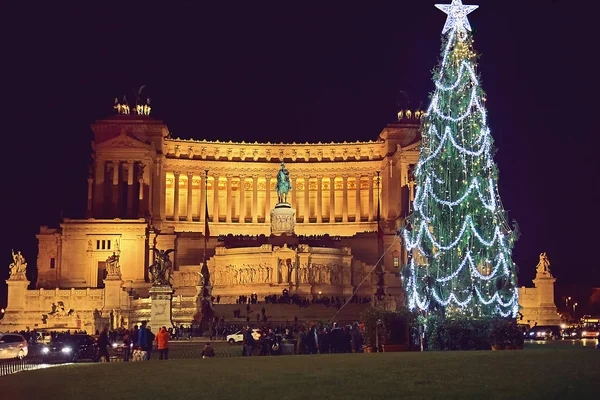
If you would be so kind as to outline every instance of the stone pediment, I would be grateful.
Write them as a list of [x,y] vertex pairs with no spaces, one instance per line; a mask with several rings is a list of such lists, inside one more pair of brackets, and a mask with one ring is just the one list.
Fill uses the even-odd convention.
[[127,133],[122,132],[119,136],[116,137],[98,144],[93,145],[95,150],[104,149],[125,149],[146,150],[150,150],[152,146],[142,142],[140,140],[133,138],[126,134]]

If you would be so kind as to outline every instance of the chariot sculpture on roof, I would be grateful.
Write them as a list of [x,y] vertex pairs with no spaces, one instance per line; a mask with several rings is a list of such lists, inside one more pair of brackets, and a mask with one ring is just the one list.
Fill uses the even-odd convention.
[[114,103],[113,108],[116,114],[125,115],[133,114],[149,116],[151,111],[150,101],[151,101],[150,97],[141,95],[146,85],[142,85],[137,91],[133,91],[133,97],[135,100],[135,106],[130,106],[127,96],[123,96],[122,100],[119,100],[116,96],[114,99]]

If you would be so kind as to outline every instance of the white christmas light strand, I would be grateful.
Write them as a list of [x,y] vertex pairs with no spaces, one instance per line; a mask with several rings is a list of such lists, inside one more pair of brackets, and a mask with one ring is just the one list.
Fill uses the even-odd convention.
[[427,227],[426,221],[422,221],[419,227],[417,237],[417,241],[412,241],[409,236],[410,235],[408,231],[404,231],[404,237],[407,250],[410,251],[416,248],[422,236],[420,233],[424,231],[432,244],[433,245],[441,250],[449,250],[455,247],[461,240],[467,228],[470,227],[470,230],[483,246],[492,247],[497,240],[503,247],[504,234],[500,230],[499,226],[496,226],[492,239],[488,241],[482,237],[476,229],[470,215],[467,215],[459,233],[455,240],[451,244],[446,246],[437,241]]
[[455,272],[445,277],[436,279],[436,281],[442,283],[447,282],[457,277],[467,262],[469,263],[471,272],[475,277],[485,281],[489,281],[495,277],[502,263],[503,271],[505,276],[509,276],[510,272],[505,258],[503,254],[501,253],[496,257],[497,261],[496,265],[494,269],[489,275],[485,275],[479,272],[471,256],[471,252],[469,250],[465,257]]
[[475,189],[478,193],[478,197],[485,208],[492,212],[495,212],[497,206],[493,189],[493,181],[491,177],[489,180],[489,190],[490,200],[486,201],[481,191],[478,179],[474,177],[470,185],[463,195],[458,199],[454,201],[448,201],[440,198],[434,193],[430,177],[427,177],[425,183],[423,191],[420,186],[415,194],[414,205],[416,211],[420,211],[428,194],[439,204],[447,206],[451,208],[460,205],[471,193]]
[[426,113],[429,115],[433,112],[432,111],[444,120],[449,121],[456,123],[460,122],[472,115],[472,109],[475,108],[481,113],[481,116],[483,125],[486,125],[486,112],[481,104],[478,99],[476,87],[471,90],[471,98],[468,106],[465,112],[461,115],[457,117],[453,117],[449,115],[444,114],[439,108],[438,102],[439,100],[439,94],[437,90],[433,97],[430,105]]
[[474,71],[466,61],[462,61],[460,67],[458,76],[454,84],[449,86],[443,86],[440,78],[436,83],[435,81],[435,86],[439,89],[443,91],[448,91],[456,89],[459,86],[463,76],[465,67],[467,69],[471,77],[472,82],[476,85],[480,85]]
[[[425,164],[439,155],[443,148],[446,140],[450,140],[454,147],[459,150],[459,151],[472,156],[480,156],[486,152],[489,152],[491,145],[489,129],[483,128],[480,134],[484,142],[478,150],[470,150],[463,147],[458,144],[455,139],[449,126],[445,128],[444,134],[441,138],[438,147],[425,159],[418,162],[415,172],[417,176],[421,174],[421,170]],[[433,126],[430,130],[437,135],[437,129]]]
[[[479,288],[475,286],[474,289],[477,297],[480,302],[485,305],[490,305],[497,302],[496,312],[506,317],[510,315],[516,317],[519,308],[518,301],[518,290],[514,291],[511,299],[504,302],[497,291],[491,297],[486,299],[482,294]],[[417,279],[415,268],[413,259],[410,266],[411,272],[411,276],[407,285],[410,293],[408,304],[411,311],[418,307],[421,310],[427,310],[429,306],[427,299],[422,300],[418,292],[416,283]],[[432,291],[432,296],[440,305],[447,306],[453,303],[462,308],[466,307],[475,297],[471,294],[464,300],[460,301],[452,292],[445,301],[443,300],[433,288]],[[509,308],[508,312],[503,312],[499,307]]]

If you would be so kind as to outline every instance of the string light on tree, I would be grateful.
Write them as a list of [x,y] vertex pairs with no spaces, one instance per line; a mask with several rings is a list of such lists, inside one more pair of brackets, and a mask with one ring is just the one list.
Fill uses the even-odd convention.
[[518,233],[510,228],[498,191],[497,181],[498,171],[492,156],[494,151],[493,140],[488,125],[485,98],[476,69],[476,58],[468,15],[479,6],[463,5],[461,0],[452,0],[452,4],[435,6],[448,15],[443,31],[442,61],[434,73],[435,89],[423,123],[421,156],[415,169],[416,187],[413,210],[403,231],[404,243],[409,255],[409,262],[404,274],[409,308],[473,316],[499,315],[516,317],[518,310],[518,293],[515,270],[510,254]]

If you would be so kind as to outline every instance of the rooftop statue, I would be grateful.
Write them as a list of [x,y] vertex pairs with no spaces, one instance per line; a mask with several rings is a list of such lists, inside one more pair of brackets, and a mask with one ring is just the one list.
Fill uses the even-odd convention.
[[12,252],[13,261],[10,265],[10,275],[9,280],[26,280],[26,273],[27,263],[19,250],[16,254],[13,249]]
[[288,192],[292,189],[289,176],[289,171],[285,167],[283,160],[281,163],[281,168],[277,175],[277,184],[276,188],[278,196],[279,203],[287,203],[287,198]]

